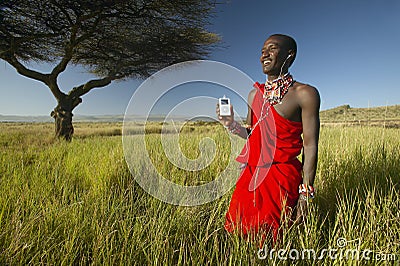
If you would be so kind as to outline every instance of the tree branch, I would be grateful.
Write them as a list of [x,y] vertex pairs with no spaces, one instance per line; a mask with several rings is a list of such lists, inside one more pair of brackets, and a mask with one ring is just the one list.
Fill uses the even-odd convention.
[[59,63],[59,64],[56,65],[52,71],[51,74],[52,77],[57,78],[58,75],[65,70],[68,64],[72,58],[73,55],[72,50],[74,49],[70,48],[66,48],[66,52],[64,56]]
[[60,9],[60,10],[64,15],[68,21],[69,24],[72,25],[74,24],[72,19],[66,9],[56,1],[52,0],[53,1],[50,1],[53,5]]
[[88,20],[97,16],[98,15],[100,15],[102,11],[100,10],[95,10],[95,11],[88,14],[84,15],[78,17],[77,21],[81,23],[82,22],[86,20]]
[[71,60],[73,56],[73,50],[76,44],[76,35],[80,25],[76,24],[72,26],[71,31],[71,36],[69,42],[66,46],[65,49],[65,53],[61,61],[54,68],[51,73],[51,77],[56,78],[59,74],[65,70],[68,64]]
[[31,78],[42,82],[46,84],[47,86],[48,82],[48,75],[32,70],[27,68],[22,64],[13,56],[9,56],[5,58],[3,58],[3,59],[13,66],[17,71],[20,74],[29,78]]
[[100,79],[97,79],[91,80],[84,84],[77,87],[74,87],[68,94],[69,97],[73,98],[77,98],[84,95],[84,94],[88,93],[91,89],[95,88],[99,88],[104,87],[110,84],[116,77],[110,76]]
[[55,37],[60,36],[62,35],[58,32],[59,33],[39,33],[33,34],[29,36],[25,37],[17,37],[11,36],[15,39],[15,43],[18,44],[25,42],[32,41],[30,40],[43,39]]
[[61,98],[66,95],[60,91],[58,87],[59,86],[53,86],[52,81],[51,83],[50,75],[41,73],[40,72],[29,69],[19,62],[16,57],[12,55],[9,55],[1,57],[16,69],[18,73],[26,77],[42,82],[49,87],[52,93],[57,100],[61,99]]
[[82,35],[76,39],[76,43],[78,44],[82,42],[91,36],[97,29],[97,27],[103,18],[105,18],[105,16],[103,16],[99,15],[94,22],[90,30]]

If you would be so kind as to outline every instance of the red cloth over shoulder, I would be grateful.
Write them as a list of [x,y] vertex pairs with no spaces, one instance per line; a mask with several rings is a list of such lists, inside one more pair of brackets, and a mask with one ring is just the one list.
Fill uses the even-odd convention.
[[283,117],[263,98],[264,84],[255,83],[256,93],[252,105],[252,132],[236,161],[246,164],[236,185],[226,217],[225,229],[230,232],[237,230],[246,235],[250,232],[257,233],[261,228],[272,231],[275,238],[277,234],[281,219],[281,214],[294,207],[298,198],[298,187],[302,179],[301,173],[302,165],[297,159],[303,146],[302,135],[302,123],[291,121]]
[[[242,163],[246,163],[252,166],[265,166],[275,162],[286,162],[295,158],[300,154],[303,144],[301,136],[302,132],[302,123],[288,120],[280,115],[273,106],[269,105],[268,101],[264,101],[263,95],[264,91],[264,84],[255,83],[256,93],[252,105],[252,124],[253,130],[242,151],[236,160]],[[255,125],[259,119],[262,121]]]

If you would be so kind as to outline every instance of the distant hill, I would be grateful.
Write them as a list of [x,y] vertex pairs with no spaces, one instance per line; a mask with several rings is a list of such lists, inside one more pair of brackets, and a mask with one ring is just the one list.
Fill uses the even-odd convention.
[[0,121],[3,122],[46,122],[55,121],[49,116],[27,116],[9,115],[0,115]]
[[[124,115],[73,115],[73,122],[124,122]],[[6,115],[0,115],[0,122],[35,122],[39,123],[54,122],[53,118],[49,116],[28,116]],[[165,115],[152,115],[147,119],[143,116],[130,116],[129,118],[134,121],[143,121],[147,120],[152,121],[162,121],[165,119]],[[175,116],[173,117],[168,117],[179,121],[183,121],[188,118]]]
[[[87,115],[76,115],[72,118],[74,122],[119,122],[123,121],[123,115],[95,115],[91,116]],[[49,116],[28,116],[6,115],[0,115],[0,122],[38,122],[42,123],[47,122],[54,122],[53,118]]]
[[362,124],[381,125],[384,123],[388,126],[393,126],[400,127],[400,105],[386,106],[366,108],[354,108],[349,105],[343,105],[331,109],[325,110],[320,112],[320,119],[322,124],[338,123],[355,124]]
[[[320,114],[321,123],[326,125],[331,124],[339,124],[362,125],[366,124],[373,125],[382,125],[400,127],[400,105],[399,105],[365,108],[354,108],[349,105],[343,105],[330,109],[321,111]],[[121,115],[75,115],[73,119],[76,122],[122,122],[125,116]],[[55,122],[50,116],[20,116],[0,115],[0,122]],[[153,115],[148,119],[152,121],[164,121],[164,115]],[[198,120],[207,121],[213,121],[213,119],[199,117],[194,119],[189,119],[194,121]],[[139,116],[132,116],[131,119],[142,121],[146,118]],[[180,117],[173,117],[174,120],[184,121],[188,119],[182,116]]]

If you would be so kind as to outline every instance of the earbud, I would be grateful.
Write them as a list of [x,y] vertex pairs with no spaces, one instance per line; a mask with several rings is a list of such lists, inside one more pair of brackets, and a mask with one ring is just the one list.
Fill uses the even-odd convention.
[[291,56],[292,58],[292,54],[289,54],[287,58],[288,60]]

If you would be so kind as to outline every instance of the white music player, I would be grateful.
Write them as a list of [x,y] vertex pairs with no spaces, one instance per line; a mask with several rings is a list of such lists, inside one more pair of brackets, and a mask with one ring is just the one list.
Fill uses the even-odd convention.
[[230,106],[230,99],[228,98],[224,95],[224,97],[223,98],[219,98],[219,106],[220,116],[229,116],[231,115]]

